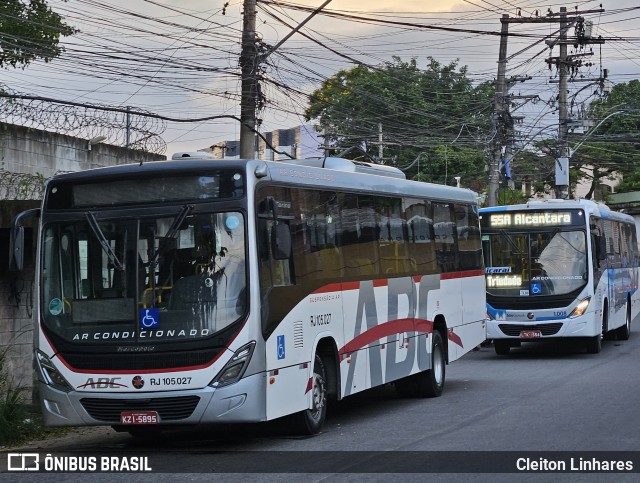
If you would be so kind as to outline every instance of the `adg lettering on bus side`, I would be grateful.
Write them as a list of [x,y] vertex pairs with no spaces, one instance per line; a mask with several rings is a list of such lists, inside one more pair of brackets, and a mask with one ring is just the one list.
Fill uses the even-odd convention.
[[[409,344],[405,360],[396,361],[397,344],[391,343],[386,345],[386,361],[384,379],[382,366],[381,351],[379,345],[375,344],[369,347],[369,363],[371,382],[371,387],[408,375],[416,359],[420,370],[429,370],[429,360],[427,348],[427,333],[420,333],[417,338],[417,344],[413,343]],[[389,279],[387,284],[388,296],[388,313],[385,321],[395,321],[399,319],[399,303],[400,297],[407,297],[409,303],[408,313],[400,318],[413,319],[417,317],[428,321],[427,304],[429,292],[440,288],[440,280],[439,275],[424,275],[417,286],[412,277],[406,277]],[[354,333],[354,339],[362,333],[376,327],[379,323],[375,298],[373,281],[365,281],[360,283]],[[352,362],[349,366],[346,382],[345,395],[351,394],[358,350],[352,354]],[[415,331],[407,332],[409,337],[415,337]]]

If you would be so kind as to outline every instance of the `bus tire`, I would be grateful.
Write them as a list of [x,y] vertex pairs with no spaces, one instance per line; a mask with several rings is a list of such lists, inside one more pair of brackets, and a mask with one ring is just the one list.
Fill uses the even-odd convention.
[[587,338],[586,347],[587,353],[592,354],[596,354],[601,352],[602,344],[602,335],[598,335],[593,337]]
[[415,375],[416,381],[416,395],[423,398],[428,397],[438,397],[442,395],[444,389],[446,372],[446,361],[444,343],[440,331],[434,330],[432,334],[431,369],[422,372]]
[[497,355],[509,355],[511,347],[511,343],[507,340],[501,339],[497,339],[495,340],[494,341],[494,348]]
[[625,324],[616,330],[616,335],[618,340],[628,340],[630,336],[631,328],[630,326],[631,322],[631,305],[628,299],[626,307],[626,311]]
[[312,400],[312,408],[304,410],[295,415],[298,419],[298,426],[302,433],[310,435],[319,433],[323,426],[326,417],[327,407],[327,379],[324,364],[320,356],[316,354],[313,368],[311,394]]

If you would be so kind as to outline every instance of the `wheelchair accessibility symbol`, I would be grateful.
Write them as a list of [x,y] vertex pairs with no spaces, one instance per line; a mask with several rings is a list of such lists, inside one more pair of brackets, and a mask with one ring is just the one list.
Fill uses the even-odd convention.
[[531,286],[531,291],[532,295],[538,295],[542,294],[542,285],[539,283],[532,283]]
[[278,360],[284,359],[285,357],[285,337],[284,335],[281,335],[277,336],[277,356]]
[[140,320],[140,330],[146,330],[156,328],[159,326],[159,312],[157,308],[152,308],[148,309],[140,309],[139,322]]

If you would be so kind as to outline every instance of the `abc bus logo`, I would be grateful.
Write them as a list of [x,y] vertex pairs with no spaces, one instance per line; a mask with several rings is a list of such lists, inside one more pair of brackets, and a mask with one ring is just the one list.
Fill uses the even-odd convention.
[[144,381],[142,377],[138,375],[139,376],[135,376],[132,380],[132,385],[137,389],[141,389],[144,385]]

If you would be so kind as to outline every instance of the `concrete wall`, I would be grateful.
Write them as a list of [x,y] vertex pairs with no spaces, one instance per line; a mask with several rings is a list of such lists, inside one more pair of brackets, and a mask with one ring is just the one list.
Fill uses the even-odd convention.
[[93,168],[123,164],[139,161],[164,160],[165,156],[149,153],[142,153],[117,146],[102,143],[89,146],[88,140],[4,123],[0,123],[0,160],[5,171],[35,175],[40,174],[48,178],[59,172],[72,171],[79,171]]
[[32,385],[34,375],[32,363],[33,357],[33,321],[32,314],[36,228],[33,221],[25,222],[25,270],[20,273],[9,273],[8,268],[9,240],[9,228],[15,215],[23,210],[39,206],[38,190],[21,190],[12,185],[22,182],[35,183],[40,179],[47,179],[59,172],[75,171],[140,161],[165,160],[165,156],[148,153],[142,153],[117,146],[98,144],[89,147],[88,140],[49,132],[0,123],[0,351],[7,351],[4,369],[15,383],[28,387]]

